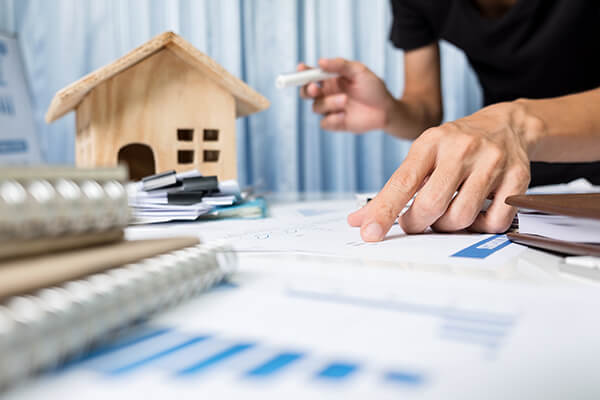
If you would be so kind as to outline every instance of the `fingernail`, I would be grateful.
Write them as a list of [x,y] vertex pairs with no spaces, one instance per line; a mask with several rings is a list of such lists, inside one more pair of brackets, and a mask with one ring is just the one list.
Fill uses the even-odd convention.
[[339,95],[341,96],[337,96],[336,101],[336,105],[339,107],[343,107],[345,102],[345,96],[343,95]]
[[364,229],[363,234],[363,239],[367,241],[378,241],[382,239],[383,235],[383,230],[381,226],[377,223],[371,223]]

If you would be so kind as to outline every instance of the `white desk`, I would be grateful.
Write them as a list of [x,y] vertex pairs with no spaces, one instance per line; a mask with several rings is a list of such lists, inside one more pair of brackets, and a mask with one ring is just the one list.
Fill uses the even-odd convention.
[[258,220],[236,220],[193,223],[173,223],[130,228],[126,234],[130,239],[185,235],[199,236],[203,240],[224,239],[230,241],[239,249],[243,267],[246,259],[252,262],[261,257],[293,260],[300,256],[305,262],[310,255],[313,261],[323,257],[329,262],[369,265],[378,264],[413,270],[435,271],[442,274],[463,275],[503,280],[537,283],[597,285],[596,282],[560,272],[562,257],[512,244],[483,258],[470,258],[450,257],[462,249],[492,236],[475,234],[451,235],[430,234],[411,236],[403,235],[396,225],[382,244],[363,244],[357,229],[347,226],[345,220],[347,214],[357,208],[357,202],[352,195],[326,194],[290,194],[278,195],[269,203],[269,218]]
[[[226,221],[196,224],[174,224],[148,229],[130,229],[129,237],[187,234],[232,239],[240,249],[240,269],[230,283],[151,320],[134,338],[114,351],[92,358],[60,373],[47,375],[8,394],[6,399],[131,398],[251,398],[436,399],[445,398],[478,399],[538,398],[543,399],[599,399],[600,389],[596,371],[600,370],[600,324],[596,318],[600,300],[594,285],[563,276],[558,270],[560,258],[511,244],[480,259],[457,258],[444,241],[453,240],[468,247],[489,236],[470,236],[452,239],[442,236],[396,237],[378,246],[353,245],[359,233],[333,221],[353,207],[353,200],[275,204],[271,209],[272,219],[249,221]],[[421,262],[424,255],[430,255],[429,262]]]

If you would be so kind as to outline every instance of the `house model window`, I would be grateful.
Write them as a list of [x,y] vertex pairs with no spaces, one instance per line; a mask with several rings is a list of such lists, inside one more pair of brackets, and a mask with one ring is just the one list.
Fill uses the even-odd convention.
[[177,132],[177,140],[180,141],[190,142],[193,141],[194,134],[194,130],[192,129],[178,129]]
[[219,130],[213,129],[205,129],[203,132],[203,140],[206,141],[218,141],[219,139]]
[[194,151],[192,150],[179,150],[178,153],[178,163],[181,164],[193,164],[194,162]]
[[217,150],[205,150],[203,153],[203,161],[206,162],[218,162],[219,160],[219,153],[221,153]]

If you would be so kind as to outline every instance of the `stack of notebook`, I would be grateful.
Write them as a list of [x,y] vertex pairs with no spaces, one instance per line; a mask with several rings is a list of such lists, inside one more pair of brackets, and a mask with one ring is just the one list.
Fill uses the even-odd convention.
[[70,168],[44,168],[0,169],[0,355],[0,391],[34,372],[53,367],[89,349],[100,341],[109,338],[132,323],[185,299],[223,280],[236,267],[236,259],[231,247],[223,244],[201,245],[196,238],[185,237],[154,240],[123,241],[123,229],[130,221],[126,187],[127,172],[123,168],[86,170]]

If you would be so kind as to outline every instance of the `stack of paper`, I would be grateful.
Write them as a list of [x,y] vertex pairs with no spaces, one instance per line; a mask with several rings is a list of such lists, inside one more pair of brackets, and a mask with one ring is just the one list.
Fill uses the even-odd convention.
[[599,187],[588,184],[584,181],[576,181],[562,187],[556,187],[558,193],[548,194],[541,190],[533,194],[509,196],[506,200],[507,204],[519,208],[518,217],[518,230],[506,234],[511,241],[533,247],[559,253],[582,256],[595,256],[600,257],[600,198]]
[[519,233],[540,236],[561,241],[587,243],[600,243],[600,220],[597,216],[597,200],[600,187],[593,185],[585,179],[579,179],[566,184],[545,186],[529,189],[526,196],[515,196],[512,200],[519,209],[518,216],[518,225]]
[[550,214],[531,211],[520,211],[518,215],[519,225],[519,232],[522,234],[532,234],[562,241],[588,243],[600,243],[600,220],[585,218],[580,218],[563,215]]
[[231,206],[238,203],[241,198],[240,190],[237,181],[233,180],[218,182],[216,177],[204,177],[196,170],[179,173],[171,171],[145,178],[140,182],[129,185],[129,204],[133,211],[136,223],[148,223],[165,222],[175,220],[194,220],[203,215],[213,212],[216,207]]

